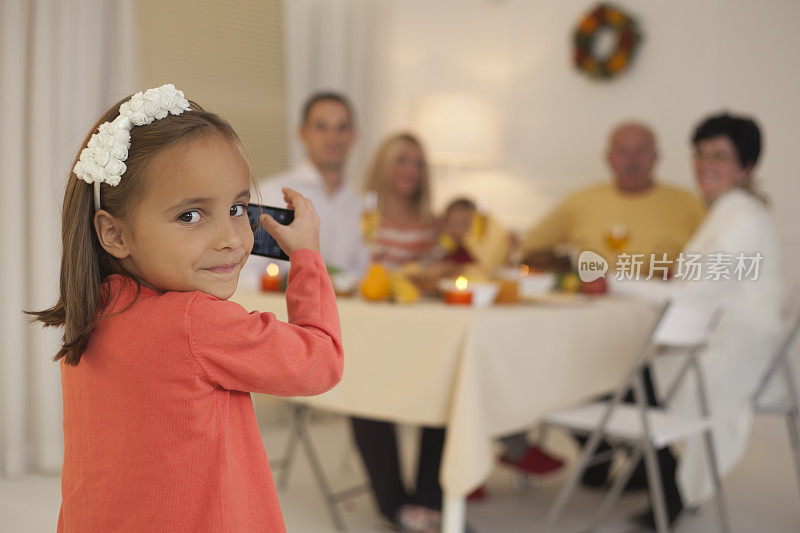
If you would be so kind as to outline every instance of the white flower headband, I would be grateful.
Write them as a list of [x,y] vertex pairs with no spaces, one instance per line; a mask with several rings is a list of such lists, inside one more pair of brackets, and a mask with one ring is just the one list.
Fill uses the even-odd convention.
[[130,131],[132,127],[150,124],[155,120],[165,118],[168,114],[177,115],[190,110],[189,104],[182,91],[178,90],[171,84],[165,84],[160,87],[137,93],[119,107],[120,115],[111,122],[106,122],[99,126],[98,131],[92,135],[86,147],[81,152],[73,171],[77,177],[94,186],[94,202],[95,210],[100,210],[100,185],[104,182],[111,186],[117,186],[126,170],[125,162],[130,146]]

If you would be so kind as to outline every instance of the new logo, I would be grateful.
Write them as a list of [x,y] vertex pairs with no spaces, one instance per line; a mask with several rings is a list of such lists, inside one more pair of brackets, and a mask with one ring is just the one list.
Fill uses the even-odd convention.
[[578,268],[579,278],[584,282],[590,282],[605,276],[608,269],[608,262],[600,255],[592,251],[586,250],[580,254],[578,262]]

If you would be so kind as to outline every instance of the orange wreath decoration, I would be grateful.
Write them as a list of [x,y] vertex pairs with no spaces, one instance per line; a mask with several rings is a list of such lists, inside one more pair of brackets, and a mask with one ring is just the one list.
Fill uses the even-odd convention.
[[[618,8],[606,3],[601,3],[580,21],[574,33],[574,63],[577,68],[589,76],[596,79],[610,79],[624,71],[629,65],[642,38],[635,20]],[[593,50],[595,41],[599,32],[606,28],[614,31],[617,35],[616,47],[604,58],[597,57]]]

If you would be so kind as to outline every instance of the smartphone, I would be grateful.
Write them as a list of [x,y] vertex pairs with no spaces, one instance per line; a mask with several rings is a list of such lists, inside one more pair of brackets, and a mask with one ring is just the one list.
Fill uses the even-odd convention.
[[254,233],[254,245],[251,253],[256,255],[285,260],[289,260],[288,256],[280,247],[273,237],[264,229],[259,220],[261,214],[269,214],[279,222],[284,225],[290,225],[294,218],[294,211],[286,209],[268,206],[264,206],[252,203],[247,206],[247,212],[251,227]]

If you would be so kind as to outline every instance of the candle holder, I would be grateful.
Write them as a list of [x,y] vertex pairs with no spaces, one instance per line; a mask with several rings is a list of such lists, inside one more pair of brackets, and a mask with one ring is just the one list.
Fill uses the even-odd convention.
[[452,291],[446,291],[444,295],[445,297],[445,303],[449,304],[458,305],[471,305],[472,301],[472,293],[468,291],[450,290]]
[[278,265],[271,263],[267,267],[265,272],[261,278],[261,285],[262,291],[267,291],[271,292],[280,291],[281,285],[280,271]]
[[468,288],[468,283],[466,277],[461,276],[455,280],[453,288],[447,288],[444,292],[444,299],[445,303],[455,305],[471,305],[473,296],[472,292]]

